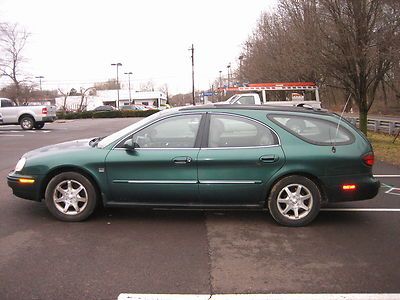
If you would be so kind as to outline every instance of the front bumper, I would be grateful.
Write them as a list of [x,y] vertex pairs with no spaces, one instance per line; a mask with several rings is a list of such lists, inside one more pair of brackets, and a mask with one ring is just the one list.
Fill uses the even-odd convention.
[[[353,201],[366,200],[374,198],[379,192],[380,184],[379,180],[370,175],[358,175],[354,176],[328,176],[320,178],[323,183],[326,196],[328,202],[338,202]],[[353,190],[344,190],[342,185],[354,185],[357,187]]]
[[[25,199],[36,201],[41,201],[40,190],[40,178],[35,176],[29,176],[17,174],[15,172],[11,172],[7,177],[7,182],[9,187],[13,190],[13,194],[18,197]],[[32,179],[35,181],[32,183],[22,183],[19,179]]]

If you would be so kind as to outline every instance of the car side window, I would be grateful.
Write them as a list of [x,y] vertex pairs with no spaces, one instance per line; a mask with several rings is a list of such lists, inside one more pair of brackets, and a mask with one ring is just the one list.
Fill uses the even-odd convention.
[[278,138],[275,133],[265,126],[255,121],[245,118],[235,116],[223,115],[210,115],[210,127],[208,139],[208,148],[233,147],[252,147],[276,145],[278,144]]
[[241,96],[236,103],[239,104],[246,105],[250,105],[255,104],[255,100],[253,96]]
[[1,107],[12,107],[14,106],[12,101],[6,100],[1,100]]
[[192,148],[194,147],[202,115],[198,114],[196,115],[188,115],[171,117],[157,122],[146,127],[135,133],[118,144],[117,148],[122,148],[125,141],[131,138],[138,148]]
[[276,123],[307,142],[319,145],[331,145],[334,143],[339,144],[349,144],[353,142],[355,138],[351,132],[342,126],[334,122],[317,118],[292,115],[274,115],[269,117]]

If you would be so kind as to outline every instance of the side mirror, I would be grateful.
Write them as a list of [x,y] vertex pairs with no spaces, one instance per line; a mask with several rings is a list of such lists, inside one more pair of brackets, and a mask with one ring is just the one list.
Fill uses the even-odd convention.
[[140,145],[132,140],[133,139],[128,139],[128,140],[124,142],[124,148],[128,151],[133,151],[137,148],[140,148]]

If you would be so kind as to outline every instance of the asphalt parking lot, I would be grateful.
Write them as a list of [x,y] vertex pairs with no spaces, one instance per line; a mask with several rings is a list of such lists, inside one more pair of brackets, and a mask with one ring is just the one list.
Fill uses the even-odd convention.
[[383,184],[379,194],[374,200],[331,205],[309,226],[301,228],[289,228],[278,226],[266,212],[250,211],[231,212],[215,211],[147,211],[127,209],[102,209],[86,222],[72,224],[56,221],[42,204],[16,198],[6,184],[6,176],[23,153],[35,148],[53,143],[86,137],[103,136],[132,123],[136,119],[98,119],[94,120],[78,120],[49,124],[39,131],[23,131],[17,126],[0,126],[0,286],[0,299],[116,299],[120,293],[167,293],[212,294],[247,293],[283,294],[288,293],[400,293],[400,176],[400,168],[378,162],[373,170]]

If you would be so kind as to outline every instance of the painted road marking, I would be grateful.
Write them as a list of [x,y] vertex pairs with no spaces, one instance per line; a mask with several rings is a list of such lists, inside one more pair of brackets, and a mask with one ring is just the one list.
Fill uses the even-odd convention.
[[400,299],[400,294],[359,294],[353,293],[355,294],[225,294],[207,295],[203,294],[199,295],[191,294],[133,294],[123,293],[118,296],[118,300],[181,300],[185,299],[190,300],[194,299],[199,300],[276,300],[396,300]]
[[46,130],[41,130],[37,131],[35,130],[32,130],[28,131],[24,131],[27,133],[48,133],[52,131]]
[[123,293],[118,296],[118,300],[206,300],[211,299],[211,295],[207,294],[201,295],[179,294],[133,294]]
[[338,212],[400,212],[400,208],[321,208],[321,211]]
[[[14,137],[22,137],[26,135],[23,135],[26,133],[32,133],[36,134],[37,133],[48,133],[53,132],[49,130],[33,131],[19,131],[13,130],[11,131],[0,131],[0,138],[1,136]],[[22,134],[13,134],[14,133],[24,133]],[[10,132],[11,134],[9,134]]]
[[373,175],[374,177],[385,178],[400,178],[400,175]]
[[386,183],[381,183],[381,188],[386,188],[389,190],[385,191],[386,194],[397,195],[395,196],[400,196],[400,188],[397,188],[391,185],[385,184]]

